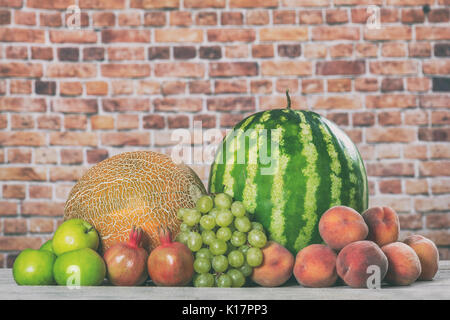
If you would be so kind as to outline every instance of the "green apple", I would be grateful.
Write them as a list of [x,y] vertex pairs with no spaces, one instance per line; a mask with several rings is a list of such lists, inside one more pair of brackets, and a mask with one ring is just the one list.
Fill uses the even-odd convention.
[[90,248],[84,248],[64,253],[57,257],[53,267],[53,273],[57,284],[61,285],[65,285],[69,287],[88,286],[94,286],[102,284],[106,274],[106,265],[102,257],[95,251]]
[[53,268],[56,257],[53,253],[44,250],[24,249],[17,257],[13,265],[13,277],[17,284],[22,285],[50,285],[55,284],[53,273]]
[[54,253],[53,248],[52,241],[51,239],[47,241],[43,244],[42,245],[39,250],[43,250],[46,251],[53,253]]
[[81,219],[71,219],[62,223],[55,232],[53,239],[53,251],[58,256],[66,252],[84,248],[90,248],[94,250],[97,250],[99,243],[99,237],[97,232],[91,224]]

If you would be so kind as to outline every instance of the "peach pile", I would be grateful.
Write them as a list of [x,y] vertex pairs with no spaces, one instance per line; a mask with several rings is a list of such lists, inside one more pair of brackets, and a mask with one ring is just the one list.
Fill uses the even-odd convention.
[[390,207],[372,207],[361,214],[351,208],[344,206],[335,206],[324,213],[319,222],[319,232],[325,244],[315,244],[305,247],[297,253],[293,273],[299,284],[309,287],[326,287],[334,285],[340,277],[349,287],[363,288],[368,287],[373,269],[377,270],[380,282],[384,281],[392,285],[408,285],[418,280],[432,280],[438,270],[439,257],[437,248],[432,241],[420,235],[413,235],[406,238],[403,243],[398,241],[400,228],[398,214]]

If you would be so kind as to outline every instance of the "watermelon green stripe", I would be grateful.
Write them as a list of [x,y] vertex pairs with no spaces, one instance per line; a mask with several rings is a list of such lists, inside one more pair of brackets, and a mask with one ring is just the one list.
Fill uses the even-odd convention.
[[316,196],[316,191],[320,183],[320,177],[316,169],[315,163],[318,157],[318,153],[312,141],[312,134],[311,127],[307,124],[306,119],[302,112],[300,115],[301,121],[300,125],[301,131],[300,137],[303,147],[302,153],[307,160],[307,165],[302,171],[302,175],[307,179],[306,186],[306,191],[303,210],[303,217],[305,221],[305,225],[300,229],[299,234],[294,244],[294,248],[304,248],[309,242],[315,226],[318,220],[318,215],[316,214],[317,204],[315,196]]

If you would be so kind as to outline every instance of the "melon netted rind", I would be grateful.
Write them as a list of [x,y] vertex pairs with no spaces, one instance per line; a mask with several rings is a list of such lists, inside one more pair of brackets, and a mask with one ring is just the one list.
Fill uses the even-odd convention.
[[181,221],[177,218],[177,210],[182,207],[187,208],[193,208],[198,198],[206,192],[203,183],[192,169],[186,165],[174,163],[169,156],[151,151],[124,152],[99,163],[88,170],[72,189],[66,202],[64,212],[64,220],[75,218],[80,218],[92,224],[100,236],[103,252],[114,243],[127,240],[130,230],[133,226],[140,227],[144,230],[143,245],[148,251],[159,245],[158,228],[165,227],[175,236],[178,232]]

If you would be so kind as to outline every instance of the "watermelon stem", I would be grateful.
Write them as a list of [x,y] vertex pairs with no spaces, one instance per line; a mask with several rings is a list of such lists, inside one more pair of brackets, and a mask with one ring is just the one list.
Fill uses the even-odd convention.
[[291,109],[291,100],[289,94],[289,89],[286,89],[287,105],[287,109]]

